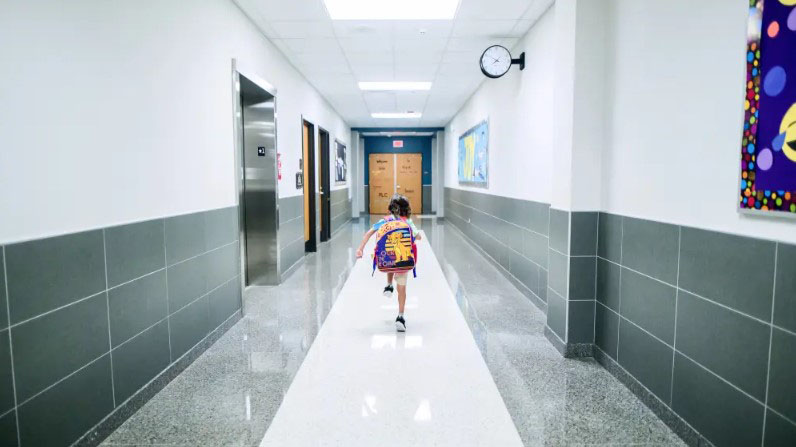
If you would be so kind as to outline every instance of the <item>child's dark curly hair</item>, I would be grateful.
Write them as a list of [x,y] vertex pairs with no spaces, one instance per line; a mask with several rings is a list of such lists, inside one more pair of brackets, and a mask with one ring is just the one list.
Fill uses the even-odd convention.
[[395,194],[391,199],[388,210],[393,216],[409,218],[412,212],[410,204],[408,199],[404,196],[399,194]]

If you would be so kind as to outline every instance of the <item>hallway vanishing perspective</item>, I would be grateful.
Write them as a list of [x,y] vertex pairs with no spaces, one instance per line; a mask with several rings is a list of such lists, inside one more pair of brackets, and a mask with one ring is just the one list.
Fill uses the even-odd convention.
[[[548,445],[618,444],[682,445],[681,441],[620,383],[593,361],[566,362],[543,336],[544,316],[511,284],[494,287],[501,274],[456,231],[434,219],[423,219],[421,227],[431,240],[422,246],[424,261],[408,301],[409,333],[396,335],[390,319],[396,308],[395,300],[380,296],[381,278],[371,279],[367,262],[360,262],[352,272],[348,263],[332,261],[351,259],[351,248],[365,228],[360,222],[347,227],[287,282],[268,291],[272,298],[265,301],[265,290],[254,289],[246,298],[247,316],[230,330],[196,362],[105,441],[103,445],[254,445],[266,435],[261,445],[354,445],[381,438],[383,446],[413,443],[471,445]],[[338,299],[343,299],[330,317],[338,321],[324,321]],[[502,424],[500,435],[484,429]],[[315,339],[322,324],[326,333]],[[289,306],[301,297],[302,306]],[[295,390],[285,396],[291,381]],[[331,427],[352,427],[348,431]],[[319,422],[305,427],[308,420]]]
[[0,5],[0,144],[0,447],[79,446],[281,447],[340,446],[641,446],[796,447],[796,57],[796,0],[172,0],[108,1],[6,0]]

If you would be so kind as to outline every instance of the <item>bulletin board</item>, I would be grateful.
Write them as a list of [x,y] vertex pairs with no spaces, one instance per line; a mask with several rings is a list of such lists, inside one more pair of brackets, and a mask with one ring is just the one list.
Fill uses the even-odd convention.
[[796,0],[749,0],[749,11],[746,59],[747,70],[744,105],[745,113],[741,151],[739,208],[743,212],[764,213],[768,215],[796,217],[796,56]]
[[486,119],[464,133],[459,137],[458,148],[458,177],[459,183],[473,186],[488,187],[489,133],[489,123]]

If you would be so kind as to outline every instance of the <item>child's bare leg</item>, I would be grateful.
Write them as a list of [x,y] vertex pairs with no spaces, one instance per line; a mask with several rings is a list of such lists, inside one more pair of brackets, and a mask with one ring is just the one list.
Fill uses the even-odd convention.
[[394,273],[387,273],[387,281],[388,285],[391,285],[393,282],[394,277]]
[[405,307],[406,297],[406,285],[401,285],[400,282],[397,286],[398,296],[398,309],[399,315],[403,315]]
[[398,293],[399,315],[402,316],[404,312],[406,298],[407,276],[406,272],[401,274],[396,276],[396,280]]

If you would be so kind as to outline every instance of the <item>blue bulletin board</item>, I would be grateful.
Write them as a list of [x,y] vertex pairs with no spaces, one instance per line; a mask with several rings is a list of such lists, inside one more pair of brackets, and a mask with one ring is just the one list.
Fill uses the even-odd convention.
[[489,125],[486,119],[461,135],[459,139],[458,154],[458,175],[459,183],[482,187],[488,187],[488,165]]

